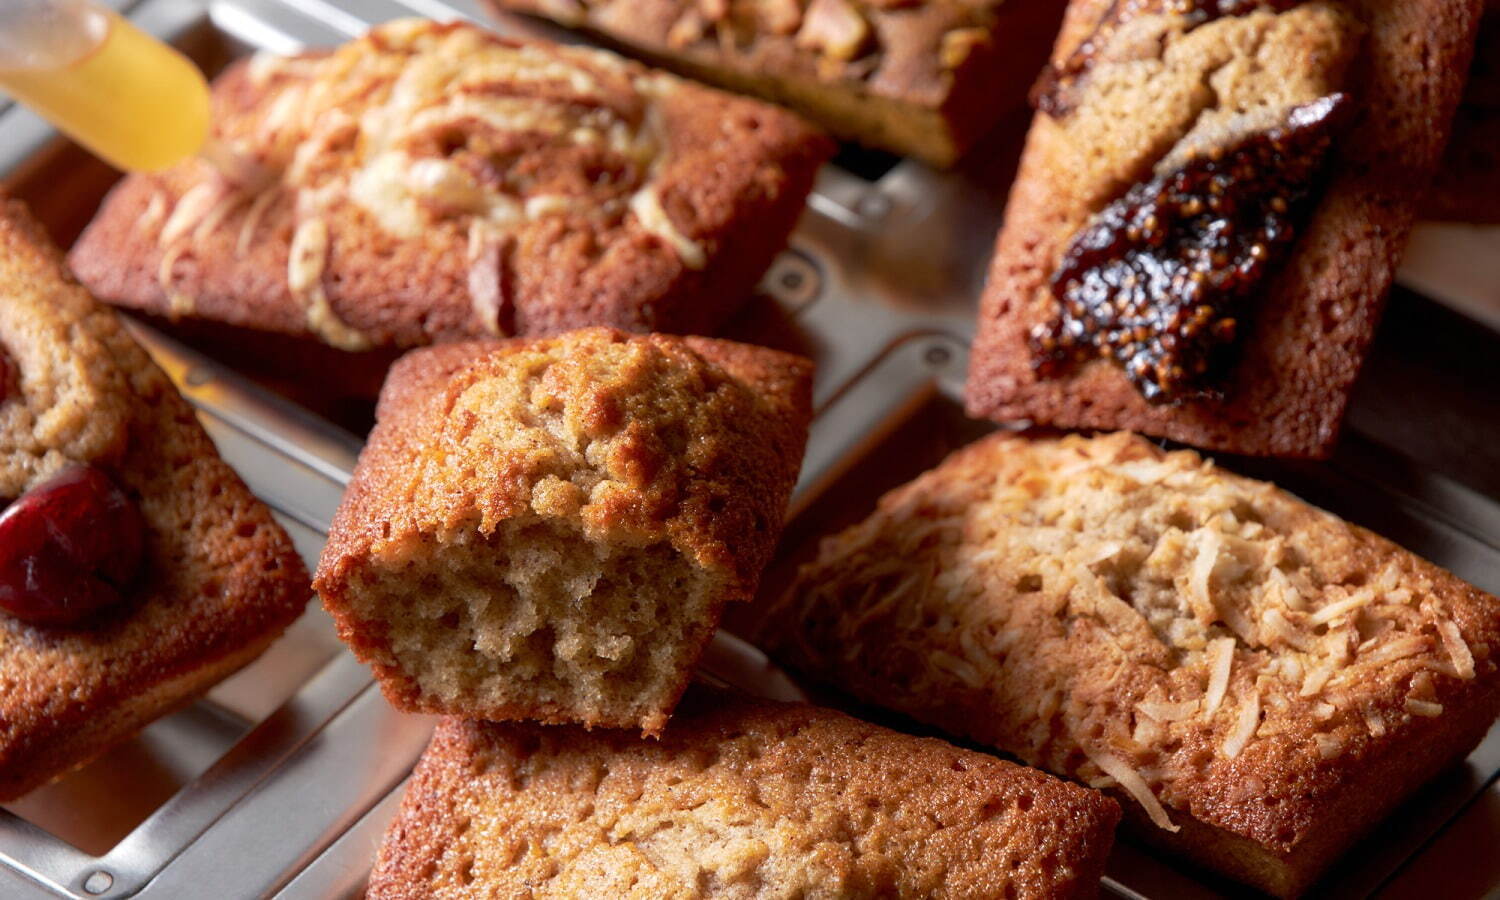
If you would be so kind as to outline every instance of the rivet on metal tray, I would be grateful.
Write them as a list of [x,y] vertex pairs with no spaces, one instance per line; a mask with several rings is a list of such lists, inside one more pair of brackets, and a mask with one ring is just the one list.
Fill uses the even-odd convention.
[[923,357],[926,364],[934,368],[940,368],[946,366],[952,359],[952,351],[947,347],[940,344],[933,344],[926,349]]
[[113,886],[113,876],[105,870],[96,870],[88,875],[83,884],[83,889],[89,894],[103,894]]
[[891,202],[884,194],[872,193],[862,198],[857,205],[857,212],[867,219],[877,220],[885,217],[891,211]]
[[817,265],[811,258],[797,250],[789,250],[780,254],[773,262],[762,283],[762,289],[776,299],[789,312],[797,312],[816,299],[821,290],[821,275]]
[[205,367],[200,366],[189,369],[184,378],[186,385],[190,387],[200,387],[208,383],[214,379],[214,375],[212,371]]

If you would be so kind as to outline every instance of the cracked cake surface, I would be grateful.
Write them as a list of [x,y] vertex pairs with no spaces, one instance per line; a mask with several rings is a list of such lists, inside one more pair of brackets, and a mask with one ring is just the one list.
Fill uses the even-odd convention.
[[[61,255],[19,204],[0,201],[0,337],[5,373],[0,409],[0,497],[11,505],[79,466],[104,475],[139,513],[141,569],[112,605],[68,625],[37,624],[0,612],[0,798],[9,799],[83,764],[160,716],[178,707],[254,658],[301,613],[310,595],[305,568],[283,529],[226,464],[168,378],[127,333],[116,314],[93,299],[65,273]],[[107,544],[125,544],[129,535],[105,535]]]
[[525,718],[660,731],[727,603],[750,599],[777,537],[801,459],[810,412],[810,362],[785,353],[723,341],[587,329],[554,338],[459,343],[413,352],[395,366],[382,395],[377,425],[333,524],[315,584],[355,654],[373,665],[389,698],[401,708],[500,719]]
[[1041,773],[934,739],[902,735],[825,709],[759,701],[695,686],[660,741],[625,733],[443,720],[419,766],[379,854],[369,889],[372,898],[535,896],[772,898],[777,897],[1093,897],[1119,812],[1112,800]]
[[1190,451],[1164,452],[1139,436],[1120,433],[1094,438],[990,437],[956,453],[936,469],[885,496],[870,519],[827,540],[760,624],[760,640],[780,659],[873,702],[1015,754],[1026,762],[1118,793],[1147,837],[1273,893],[1294,895],[1346,844],[1441,766],[1468,753],[1500,711],[1496,675],[1500,638],[1500,602],[1385,540],[1266,484],[1225,472]]
[[344,350],[414,346],[447,339],[553,333],[587,325],[609,325],[637,331],[706,331],[716,327],[745,297],[794,224],[829,142],[788,112],[697,86],[600,51],[535,42],[519,44],[472,25],[399,19],[332,50],[287,57],[259,54],[230,68],[214,85],[214,137],[236,156],[234,178],[200,158],[160,174],[131,175],[114,191],[69,258],[80,278],[105,300],[171,318],[198,318],[319,340]]
[[[1071,3],[1048,70],[1037,86],[1038,105],[985,288],[966,394],[970,414],[1065,427],[1128,428],[1196,445],[1256,455],[1323,456],[1330,452],[1420,196],[1438,161],[1472,47],[1479,3],[1426,0],[1276,0],[1215,3],[1079,0]],[[1292,210],[1251,220],[1242,209],[1172,219],[1212,239],[1224,230],[1290,228],[1285,248],[1269,242],[1241,301],[1202,380],[1182,391],[1158,391],[1158,384],[1181,381],[1171,372],[1172,348],[1194,316],[1174,325],[1173,306],[1191,306],[1192,271],[1148,285],[1145,314],[1129,314],[1130,344],[1167,346],[1145,361],[1168,360],[1167,377],[1130,368],[1143,354],[1117,351],[1121,335],[1067,367],[1048,364],[1048,345],[1036,339],[1049,330],[1088,339],[1098,323],[1067,311],[1068,247],[1089,237],[1089,222],[1117,203],[1216,154],[1232,157],[1246,141],[1285,132],[1296,111],[1338,98],[1349,108],[1327,135],[1327,158],[1315,165],[1263,155],[1240,178],[1224,172],[1223,197],[1287,194]],[[1300,185],[1265,187],[1258,176],[1307,168]],[[1211,280],[1219,267],[1247,268],[1230,252],[1204,267]],[[1181,236],[1167,237],[1168,249],[1183,247]]]

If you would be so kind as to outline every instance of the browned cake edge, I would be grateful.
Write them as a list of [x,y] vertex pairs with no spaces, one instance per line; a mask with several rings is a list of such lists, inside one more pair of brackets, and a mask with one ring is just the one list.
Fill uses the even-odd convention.
[[1480,21],[1474,57],[1446,151],[1421,210],[1422,218],[1488,224],[1500,224],[1500,5],[1490,0]]
[[[1173,805],[1169,819],[1182,829],[1175,834],[1157,826],[1135,798],[1118,786],[1104,791],[1118,799],[1124,809],[1124,824],[1135,838],[1279,897],[1296,897],[1311,887],[1345,852],[1445,768],[1463,759],[1483,740],[1500,715],[1500,680],[1479,678],[1443,688],[1444,714],[1435,718],[1411,717],[1398,742],[1387,737],[1355,765],[1338,773],[1336,780],[1299,778],[1312,799],[1300,804],[1310,819],[1290,851],[1283,851],[1196,817],[1191,810]],[[765,603],[750,636],[780,663],[876,706],[886,706],[950,733],[1006,750],[986,725],[992,718],[983,702],[955,696],[931,696],[921,709],[891,705],[880,687],[884,679],[901,675],[900,667],[881,673],[867,661],[851,662],[840,673],[812,664],[797,647],[807,640],[782,615],[790,607]],[[1394,553],[1411,557],[1423,576],[1432,579],[1434,594],[1488,599],[1490,610],[1500,615],[1500,604],[1462,579],[1361,526],[1346,523],[1373,553]],[[999,432],[955,451],[938,469],[969,458],[981,460],[997,445],[1020,439]],[[1298,773],[1272,770],[1259,773],[1267,778],[1292,778]],[[1500,636],[1500,618],[1497,614],[1486,634]],[[894,489],[886,496],[910,490],[915,481]],[[1400,708],[1400,697],[1391,697],[1391,708]]]
[[[131,424],[129,447],[114,476],[132,493],[147,494],[164,487],[190,509],[205,504],[204,489],[222,499],[213,501],[235,518],[231,532],[240,551],[202,584],[190,587],[218,592],[207,604],[199,597],[147,598],[145,602],[195,603],[204,617],[143,647],[125,681],[106,684],[96,696],[77,698],[56,713],[20,723],[21,739],[4,749],[0,770],[0,799],[9,800],[88,762],[154,720],[183,705],[258,656],[301,614],[310,596],[307,573],[288,536],[221,458],[193,411],[164,374],[111,314],[79,323],[109,347],[117,364],[126,371],[140,408]],[[0,200],[0,252],[29,259],[39,271],[56,270],[59,290],[82,291],[65,271],[62,256],[25,208],[17,202]],[[214,565],[229,548],[204,546],[199,564]],[[170,432],[176,445],[169,445],[159,437]],[[65,693],[71,686],[59,683],[51,689]],[[220,541],[224,534],[202,536]]]
[[[1102,794],[986,754],[955,747],[938,739],[903,735],[832,710],[798,704],[777,703],[696,685],[683,704],[690,709],[673,720],[663,740],[686,749],[697,743],[716,744],[726,729],[738,733],[773,729],[780,719],[820,725],[835,735],[857,737],[875,733],[900,742],[907,763],[955,773],[973,769],[987,770],[997,784],[1017,780],[1048,795],[1037,799],[1035,817],[1053,816],[1072,833],[1081,858],[1069,860],[1077,872],[1070,884],[1054,885],[1052,892],[1038,896],[1086,898],[1096,895],[1120,815],[1119,805]],[[459,824],[449,814],[457,797],[473,789],[491,754],[502,755],[488,743],[496,735],[534,732],[543,726],[487,723],[444,717],[410,779],[398,813],[388,827],[373,868],[367,896],[384,900],[404,900],[430,896],[428,880]],[[578,742],[623,743],[606,734],[590,733],[573,725],[554,730]],[[996,881],[1005,880],[1002,859],[994,859]],[[888,744],[881,755],[892,756],[896,749]]]
[[148,724],[186,706],[217,684],[257,658],[281,634],[277,632],[249,636],[246,643],[194,668],[168,677],[101,710],[75,728],[64,730],[54,729],[28,745],[25,757],[13,758],[0,775],[0,802],[12,801],[93,761],[115,746],[129,739]]
[[[1224,404],[1196,400],[1175,406],[1149,404],[1116,366],[1096,361],[1070,377],[1043,381],[1034,373],[1027,333],[1051,311],[1032,299],[1051,274],[1062,240],[1046,171],[1051,164],[1033,126],[1010,199],[983,298],[966,391],[966,409],[973,416],[1079,428],[1128,429],[1204,447],[1257,455],[1323,457],[1331,452],[1357,373],[1364,359],[1419,200],[1442,151],[1472,50],[1480,0],[1357,0],[1370,25],[1354,90],[1363,114],[1335,145],[1334,174],[1299,243],[1259,304]],[[1089,34],[1110,0],[1073,0],[1053,56],[1061,61]]]
[[1374,760],[1365,760],[1345,785],[1340,797],[1322,812],[1323,827],[1316,828],[1290,854],[1284,854],[1174,809],[1173,820],[1182,830],[1174,835],[1154,825],[1136,802],[1119,790],[1106,791],[1121,801],[1125,827],[1134,838],[1282,898],[1295,898],[1307,892],[1344,854],[1409,799],[1412,793],[1449,767],[1463,760],[1486,736],[1500,711],[1500,688],[1459,711],[1447,712],[1421,735],[1415,735],[1405,747],[1392,748]]
[[[577,23],[556,15],[556,5],[543,0],[482,0],[492,13],[514,12],[545,18],[580,31],[594,40],[653,65],[728,90],[780,104],[812,120],[837,137],[916,158],[943,169],[952,166],[1009,111],[1021,108],[1036,74],[1046,60],[1048,42],[1057,32],[1063,5],[1043,0],[1019,0],[999,5],[988,43],[975,46],[958,67],[941,75],[945,85],[939,92],[912,90],[908,84],[877,92],[860,79],[822,79],[775,65],[755,66],[713,51],[673,50],[667,40],[671,22],[653,16],[654,7],[643,10],[650,24],[637,26],[651,35],[621,33],[587,15]],[[909,32],[922,27],[905,9],[893,26]],[[936,47],[928,62],[933,71],[940,70]],[[798,50],[815,64],[817,53]]]

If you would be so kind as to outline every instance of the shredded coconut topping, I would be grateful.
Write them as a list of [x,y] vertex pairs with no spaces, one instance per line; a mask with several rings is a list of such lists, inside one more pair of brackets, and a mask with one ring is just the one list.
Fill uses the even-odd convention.
[[1178,832],[1181,827],[1172,823],[1165,809],[1157,799],[1143,777],[1125,761],[1109,753],[1099,753],[1090,756],[1091,761],[1101,770],[1116,782],[1140,804],[1155,825],[1170,832]]
[[1444,706],[1440,703],[1409,698],[1404,703],[1406,710],[1417,716],[1426,717],[1436,717],[1442,714]]
[[1204,704],[1205,715],[1211,716],[1217,711],[1225,695],[1232,669],[1234,646],[1234,639],[1225,637],[1212,640],[1208,645],[1209,663],[1209,679]]
[[1450,657],[1454,669],[1458,676],[1465,679],[1475,678],[1475,667],[1473,654],[1461,632],[1453,621],[1446,619],[1439,619],[1436,624],[1436,628]]
[[[1447,692],[1493,667],[1489,647],[1463,628],[1457,605],[1476,602],[1438,569],[1267,484],[1221,472],[1192,452],[1165,452],[1139,437],[1120,434],[1043,441],[995,435],[883,499],[875,515],[828,541],[770,615],[762,640],[787,646],[798,665],[828,674],[854,692],[998,746],[1034,764],[1084,780],[1099,777],[1080,761],[1091,760],[1165,827],[1163,806],[1182,808],[1206,782],[1228,791],[1243,787],[1219,765],[1255,766],[1292,748],[1322,766],[1407,727],[1413,718],[1442,715]],[[946,718],[930,698],[990,693],[996,715],[984,721]]]
[[1196,700],[1175,703],[1143,701],[1137,704],[1137,709],[1146,715],[1160,722],[1169,722],[1185,720],[1194,716],[1198,713],[1200,703]]
[[1261,710],[1259,693],[1251,692],[1239,711],[1234,729],[1224,743],[1222,749],[1224,756],[1230,759],[1237,758],[1253,735],[1259,723]]

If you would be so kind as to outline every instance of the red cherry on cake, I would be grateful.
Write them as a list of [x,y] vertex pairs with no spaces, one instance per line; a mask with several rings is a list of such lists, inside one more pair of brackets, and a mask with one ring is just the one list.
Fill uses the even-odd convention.
[[27,491],[0,515],[0,608],[25,622],[42,625],[74,625],[98,611],[121,601],[122,591],[138,573],[143,555],[145,522],[133,501],[100,469],[76,463]]

